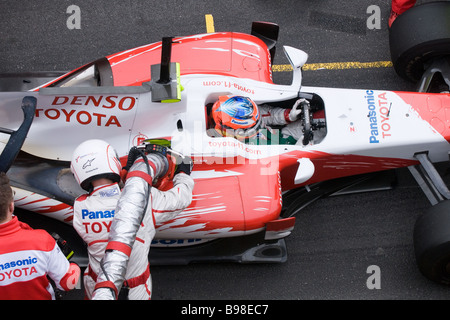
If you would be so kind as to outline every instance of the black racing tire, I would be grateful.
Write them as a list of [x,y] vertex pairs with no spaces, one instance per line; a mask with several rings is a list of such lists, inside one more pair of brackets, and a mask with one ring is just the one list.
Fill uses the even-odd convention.
[[415,6],[398,17],[391,26],[389,34],[389,38],[391,57],[394,68],[398,75],[405,79],[415,82],[419,81],[426,68],[427,63],[433,59],[448,55],[450,55],[450,1],[438,1]]
[[424,276],[433,281],[449,285],[450,283],[450,200],[445,200],[432,207],[416,220],[414,231],[414,247],[416,259],[419,269]]

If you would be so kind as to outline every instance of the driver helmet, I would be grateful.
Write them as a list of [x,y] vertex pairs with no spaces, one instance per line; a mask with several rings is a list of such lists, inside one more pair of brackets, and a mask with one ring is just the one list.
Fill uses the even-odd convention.
[[89,192],[92,188],[91,182],[96,179],[103,178],[109,179],[115,182],[119,182],[122,166],[116,151],[110,144],[102,140],[97,139],[93,139],[82,142],[74,151],[71,162],[71,170],[76,180],[84,190]]
[[212,108],[212,117],[214,121],[216,131],[223,136],[232,136],[241,139],[246,139],[251,138],[257,135],[261,125],[261,117],[256,103],[247,97],[239,96],[220,96],[218,101],[215,102]]

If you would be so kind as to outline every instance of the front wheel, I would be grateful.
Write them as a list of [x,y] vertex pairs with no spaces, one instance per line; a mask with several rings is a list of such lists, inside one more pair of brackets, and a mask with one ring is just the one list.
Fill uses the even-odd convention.
[[450,284],[450,200],[445,200],[432,207],[424,214],[417,219],[414,229],[414,249],[418,266],[423,275],[434,281],[445,284]]
[[402,77],[408,80],[415,82],[419,80],[429,64],[432,60],[450,55],[450,25],[449,21],[450,11],[450,2],[445,1],[422,4],[414,7],[402,14],[395,20],[390,29],[389,40],[390,44],[391,58],[396,72]]

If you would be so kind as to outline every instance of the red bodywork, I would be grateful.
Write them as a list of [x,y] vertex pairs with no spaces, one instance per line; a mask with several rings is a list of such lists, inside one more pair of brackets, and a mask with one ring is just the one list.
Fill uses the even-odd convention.
[[[226,32],[198,35],[187,37],[173,38],[171,61],[180,63],[181,75],[194,74],[211,74],[244,78],[272,83],[272,72],[269,52],[263,41],[256,37],[246,34]],[[150,66],[161,62],[161,42],[159,42],[107,56],[112,68],[114,86],[140,86],[143,82],[150,81]]]

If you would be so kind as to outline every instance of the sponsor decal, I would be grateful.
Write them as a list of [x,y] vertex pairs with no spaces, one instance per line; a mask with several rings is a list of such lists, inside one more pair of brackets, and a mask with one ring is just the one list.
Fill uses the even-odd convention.
[[28,258],[15,260],[1,264],[0,265],[0,271],[5,271],[0,273],[0,282],[7,280],[10,280],[14,278],[21,278],[25,276],[29,276],[37,272],[36,268],[34,265],[38,263],[38,258],[29,256]]
[[249,94],[254,94],[255,90],[230,81],[226,81],[219,80],[215,81],[203,81],[202,85],[206,87],[213,86],[222,86],[226,88],[236,89],[236,90]]
[[92,166],[93,159],[94,160],[96,159],[94,158],[90,159],[89,159],[82,165],[82,169],[86,169],[87,167]]
[[[45,108],[37,108],[35,114],[36,118],[45,118],[51,120],[55,120],[78,123],[82,125],[92,125],[108,127],[123,127],[116,114],[119,112],[126,112],[131,110],[135,107],[137,98],[130,96],[125,96],[121,97],[117,96],[55,96],[49,107]],[[115,114],[110,114],[112,110]]]
[[106,232],[110,232],[110,229],[115,212],[115,210],[104,210],[90,211],[86,209],[82,209],[82,219],[108,219],[107,221],[91,222],[83,222],[82,224],[85,228],[85,233],[102,233],[106,228]]
[[250,147],[247,145],[243,143],[236,141],[232,141],[228,140],[226,141],[209,141],[208,143],[210,147],[215,148],[220,148],[231,147],[239,149],[246,152],[246,153],[260,155],[262,154],[261,150],[254,148]]
[[86,209],[83,209],[82,212],[82,219],[86,219],[84,218],[91,219],[102,219],[113,218],[115,213],[115,210],[111,210],[100,211],[102,210],[94,211],[90,211]]
[[203,243],[211,241],[211,239],[153,239],[151,245],[153,246],[160,247],[175,246],[173,247],[183,246],[187,246],[195,244]]
[[390,129],[391,131],[391,126],[389,121],[389,117],[392,103],[389,103],[386,97],[386,92],[381,93],[376,96],[373,90],[367,90],[365,97],[369,111],[368,116],[370,128],[370,132],[369,143],[380,143],[380,139],[385,139],[391,136]]
[[[99,193],[100,197],[110,197],[114,196],[119,195],[119,190],[115,188],[113,189],[100,190]],[[115,213],[112,213],[112,217],[114,214]]]
[[29,258],[16,260],[4,263],[5,264],[0,264],[0,270],[4,270],[17,267],[28,265],[36,264],[37,262],[37,258],[35,257],[32,258],[31,255]]
[[139,133],[139,134],[134,137],[133,140],[132,145],[135,146],[141,145],[143,141],[149,139],[147,138],[149,137],[144,134],[140,132]]

